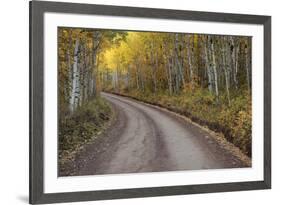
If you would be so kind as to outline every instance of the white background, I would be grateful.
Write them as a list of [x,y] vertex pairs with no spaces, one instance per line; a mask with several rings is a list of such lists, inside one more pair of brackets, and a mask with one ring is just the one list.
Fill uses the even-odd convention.
[[[44,74],[45,78],[44,87],[44,110],[45,114],[44,119],[44,183],[44,193],[83,191],[113,189],[166,186],[192,184],[217,183],[222,183],[229,182],[263,180],[263,27],[255,25],[227,24],[223,23],[165,20],[157,20],[138,18],[133,18],[86,15],[76,15],[52,13],[47,13],[44,17]],[[253,151],[252,156],[252,168],[207,170],[172,172],[151,173],[98,176],[90,176],[57,178],[57,150],[53,148],[57,147],[57,56],[57,52],[52,52],[57,50],[57,26],[117,29],[133,30],[183,32],[235,35],[251,35],[253,48],[252,56],[253,76],[253,100],[253,134],[252,147]]]
[[[0,155],[1,159],[0,180],[1,193],[0,204],[26,204],[28,196],[28,54],[28,2],[23,0],[10,0],[1,2],[0,13],[1,17],[0,46],[1,65],[0,80],[0,89],[1,93],[0,108],[0,127],[1,132]],[[273,16],[273,50],[272,60],[273,78],[272,82],[273,88],[273,113],[272,122],[273,152],[273,189],[264,191],[255,191],[192,195],[182,196],[160,197],[140,199],[131,199],[108,201],[91,202],[75,203],[78,204],[96,204],[100,205],[113,204],[125,205],[138,204],[211,204],[229,204],[227,205],[248,203],[255,204],[280,204],[281,179],[280,175],[281,171],[281,165],[278,158],[281,154],[280,144],[281,139],[278,135],[279,119],[281,112],[281,99],[280,95],[281,81],[279,76],[281,76],[281,66],[279,60],[281,41],[281,27],[280,29],[281,18],[280,7],[277,0],[257,0],[253,1],[249,0],[196,0],[191,1],[177,0],[170,1],[158,0],[137,0],[133,1],[127,0],[88,0],[89,3],[121,5],[151,7],[224,12],[246,13],[255,14],[264,14]]]

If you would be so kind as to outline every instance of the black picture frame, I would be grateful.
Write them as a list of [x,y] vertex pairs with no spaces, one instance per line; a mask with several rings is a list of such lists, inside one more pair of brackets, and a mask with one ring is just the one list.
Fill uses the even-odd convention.
[[[98,200],[127,198],[160,196],[169,195],[177,195],[203,193],[234,191],[246,190],[271,189],[271,16],[252,15],[190,11],[161,9],[128,7],[70,3],[30,1],[30,22],[29,26],[30,32],[30,154],[30,173],[29,180],[30,186],[29,190],[30,196],[29,203],[34,204]],[[233,183],[223,183],[196,185],[188,185],[146,188],[122,189],[115,190],[93,191],[86,191],[66,193],[44,193],[43,166],[43,132],[44,128],[43,124],[44,110],[43,97],[44,99],[44,47],[43,43],[44,35],[44,12],[87,14],[134,17],[161,19],[190,20],[198,21],[238,23],[245,24],[256,24],[264,26],[264,127],[264,181],[237,182]]]

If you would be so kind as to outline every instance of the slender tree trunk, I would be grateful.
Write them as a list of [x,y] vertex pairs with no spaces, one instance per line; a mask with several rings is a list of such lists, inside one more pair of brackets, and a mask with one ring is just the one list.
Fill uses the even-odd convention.
[[208,45],[208,41],[207,37],[208,39],[207,35],[204,39],[204,51],[205,55],[204,56],[205,60],[205,64],[207,72],[208,80],[208,88],[211,93],[213,93],[213,80],[210,66],[209,57],[208,48],[207,50]]
[[226,93],[227,93],[228,104],[230,105],[230,101],[229,86],[229,65],[226,61],[227,55],[227,41],[226,37],[223,37],[221,41],[223,42],[221,42],[222,48],[222,52],[223,68],[225,76]]
[[126,80],[127,84],[127,88],[129,92],[130,89],[130,71],[131,73],[130,63],[127,67],[127,78]]
[[180,88],[179,82],[179,78],[178,71],[175,60],[175,58],[173,55],[172,60],[172,64],[171,62],[172,66],[172,71],[173,75],[172,75],[174,79],[175,83],[175,87],[174,89],[176,94],[180,93],[179,92],[179,86]]
[[188,35],[185,37],[187,38],[187,42],[188,58],[189,67],[190,79],[191,84],[193,84],[193,64],[192,59],[193,57],[192,46],[190,42],[191,41],[191,37],[192,36]]
[[245,63],[246,75],[248,88],[249,92],[251,92],[250,75],[250,57],[249,52],[250,54],[249,49],[250,51],[249,46],[250,48],[248,40],[246,40],[245,49]]
[[166,64],[165,62],[166,68],[167,79],[168,85],[169,93],[171,96],[173,92],[172,79],[171,64],[171,60],[169,54],[169,49],[166,42],[164,42],[165,58]]
[[[237,59],[236,55],[237,51],[236,43],[233,37],[231,35],[230,37],[231,46],[230,50],[231,60],[231,66],[232,64],[231,68],[233,77],[234,84],[234,88],[237,89],[238,89],[237,72],[237,66],[236,68],[237,63]],[[239,48],[238,49],[239,51]]]
[[185,82],[183,70],[182,63],[180,59],[179,52],[180,54],[179,43],[179,36],[177,35],[180,35],[176,33],[175,36],[175,53],[174,51],[175,55],[174,53],[175,59],[175,61],[179,72],[178,73],[178,77],[182,83],[183,87],[185,87]]
[[139,81],[138,71],[136,71],[136,82],[137,90],[140,90]]
[[91,68],[89,64],[89,61],[87,49],[87,45],[85,43],[84,48],[84,71],[85,69],[84,73],[85,77],[84,75],[84,95],[83,93],[84,98],[84,102],[86,102],[89,98],[88,94],[89,92],[88,93],[89,88],[90,68]]
[[[151,58],[151,63],[152,71],[153,87],[153,92],[156,93],[157,91],[157,79],[156,72],[158,65],[158,61],[157,50],[156,52],[154,48],[154,44],[152,41],[151,46],[151,54],[150,52]],[[156,56],[153,54],[156,53]]]
[[73,75],[72,80],[73,78],[72,85],[72,89],[70,101],[70,111],[73,112],[76,108],[78,104],[77,104],[79,97],[79,71],[78,64],[79,46],[79,38],[77,38],[75,43],[74,58],[73,70],[72,73]]
[[211,48],[212,56],[212,65],[214,76],[215,91],[217,102],[218,102],[219,91],[218,90],[218,83],[217,68],[216,60],[215,56],[214,41],[214,37],[210,37]]
[[92,55],[92,87],[92,91],[91,96],[94,97],[96,96],[97,92],[96,84],[97,84],[96,80],[97,70],[96,72],[97,64],[97,55],[100,43],[101,37],[101,35],[99,31],[94,31],[93,34],[93,38]]
[[92,84],[91,82],[92,86],[92,90],[91,95],[92,97],[96,96],[96,57],[97,53],[95,49],[93,50],[93,54],[92,61],[93,59],[92,66]]
[[167,67],[168,73],[167,71],[168,75],[168,81],[169,93],[171,96],[173,92],[172,79],[171,64],[169,57],[167,60],[168,60]]
[[116,88],[119,93],[119,66],[120,66],[118,62],[116,69],[115,73],[116,71]]
[[69,106],[70,104],[69,108],[70,112],[72,110],[71,105],[72,86],[73,80],[73,70],[71,61],[71,57],[72,43],[73,43],[72,40],[72,33],[70,30],[69,37],[69,42],[67,51],[67,55],[68,71],[68,75],[67,90],[67,94],[68,94],[66,99],[67,99],[68,102],[69,100]]
[[154,87],[154,91],[156,94],[158,89],[157,86],[158,86],[157,83],[157,75],[158,65],[159,67],[158,62],[158,53],[156,50],[155,54],[156,52],[155,61],[154,76],[154,80],[155,82]]

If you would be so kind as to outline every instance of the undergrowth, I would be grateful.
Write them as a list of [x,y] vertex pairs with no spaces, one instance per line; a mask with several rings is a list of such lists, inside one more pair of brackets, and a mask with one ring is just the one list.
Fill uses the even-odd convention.
[[88,142],[93,141],[99,136],[103,129],[106,123],[111,119],[112,111],[109,105],[103,98],[97,97],[97,98],[80,107],[70,116],[60,120],[59,123],[59,159],[60,171],[63,171],[63,165],[72,160],[75,153],[82,149],[83,145],[87,144]]

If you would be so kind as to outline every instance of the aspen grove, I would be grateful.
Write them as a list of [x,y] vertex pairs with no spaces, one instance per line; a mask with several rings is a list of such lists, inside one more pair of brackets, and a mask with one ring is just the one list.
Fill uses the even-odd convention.
[[135,99],[163,107],[188,117],[197,123],[207,127],[212,130],[222,134],[229,141],[237,146],[247,155],[251,157],[251,122],[252,118],[251,105],[252,70],[251,61],[251,37],[201,34],[154,32],[140,32],[70,28],[58,28],[58,37],[59,113],[60,124],[75,115],[76,112],[91,101],[100,98],[99,94],[101,91],[115,93],[135,98]]

